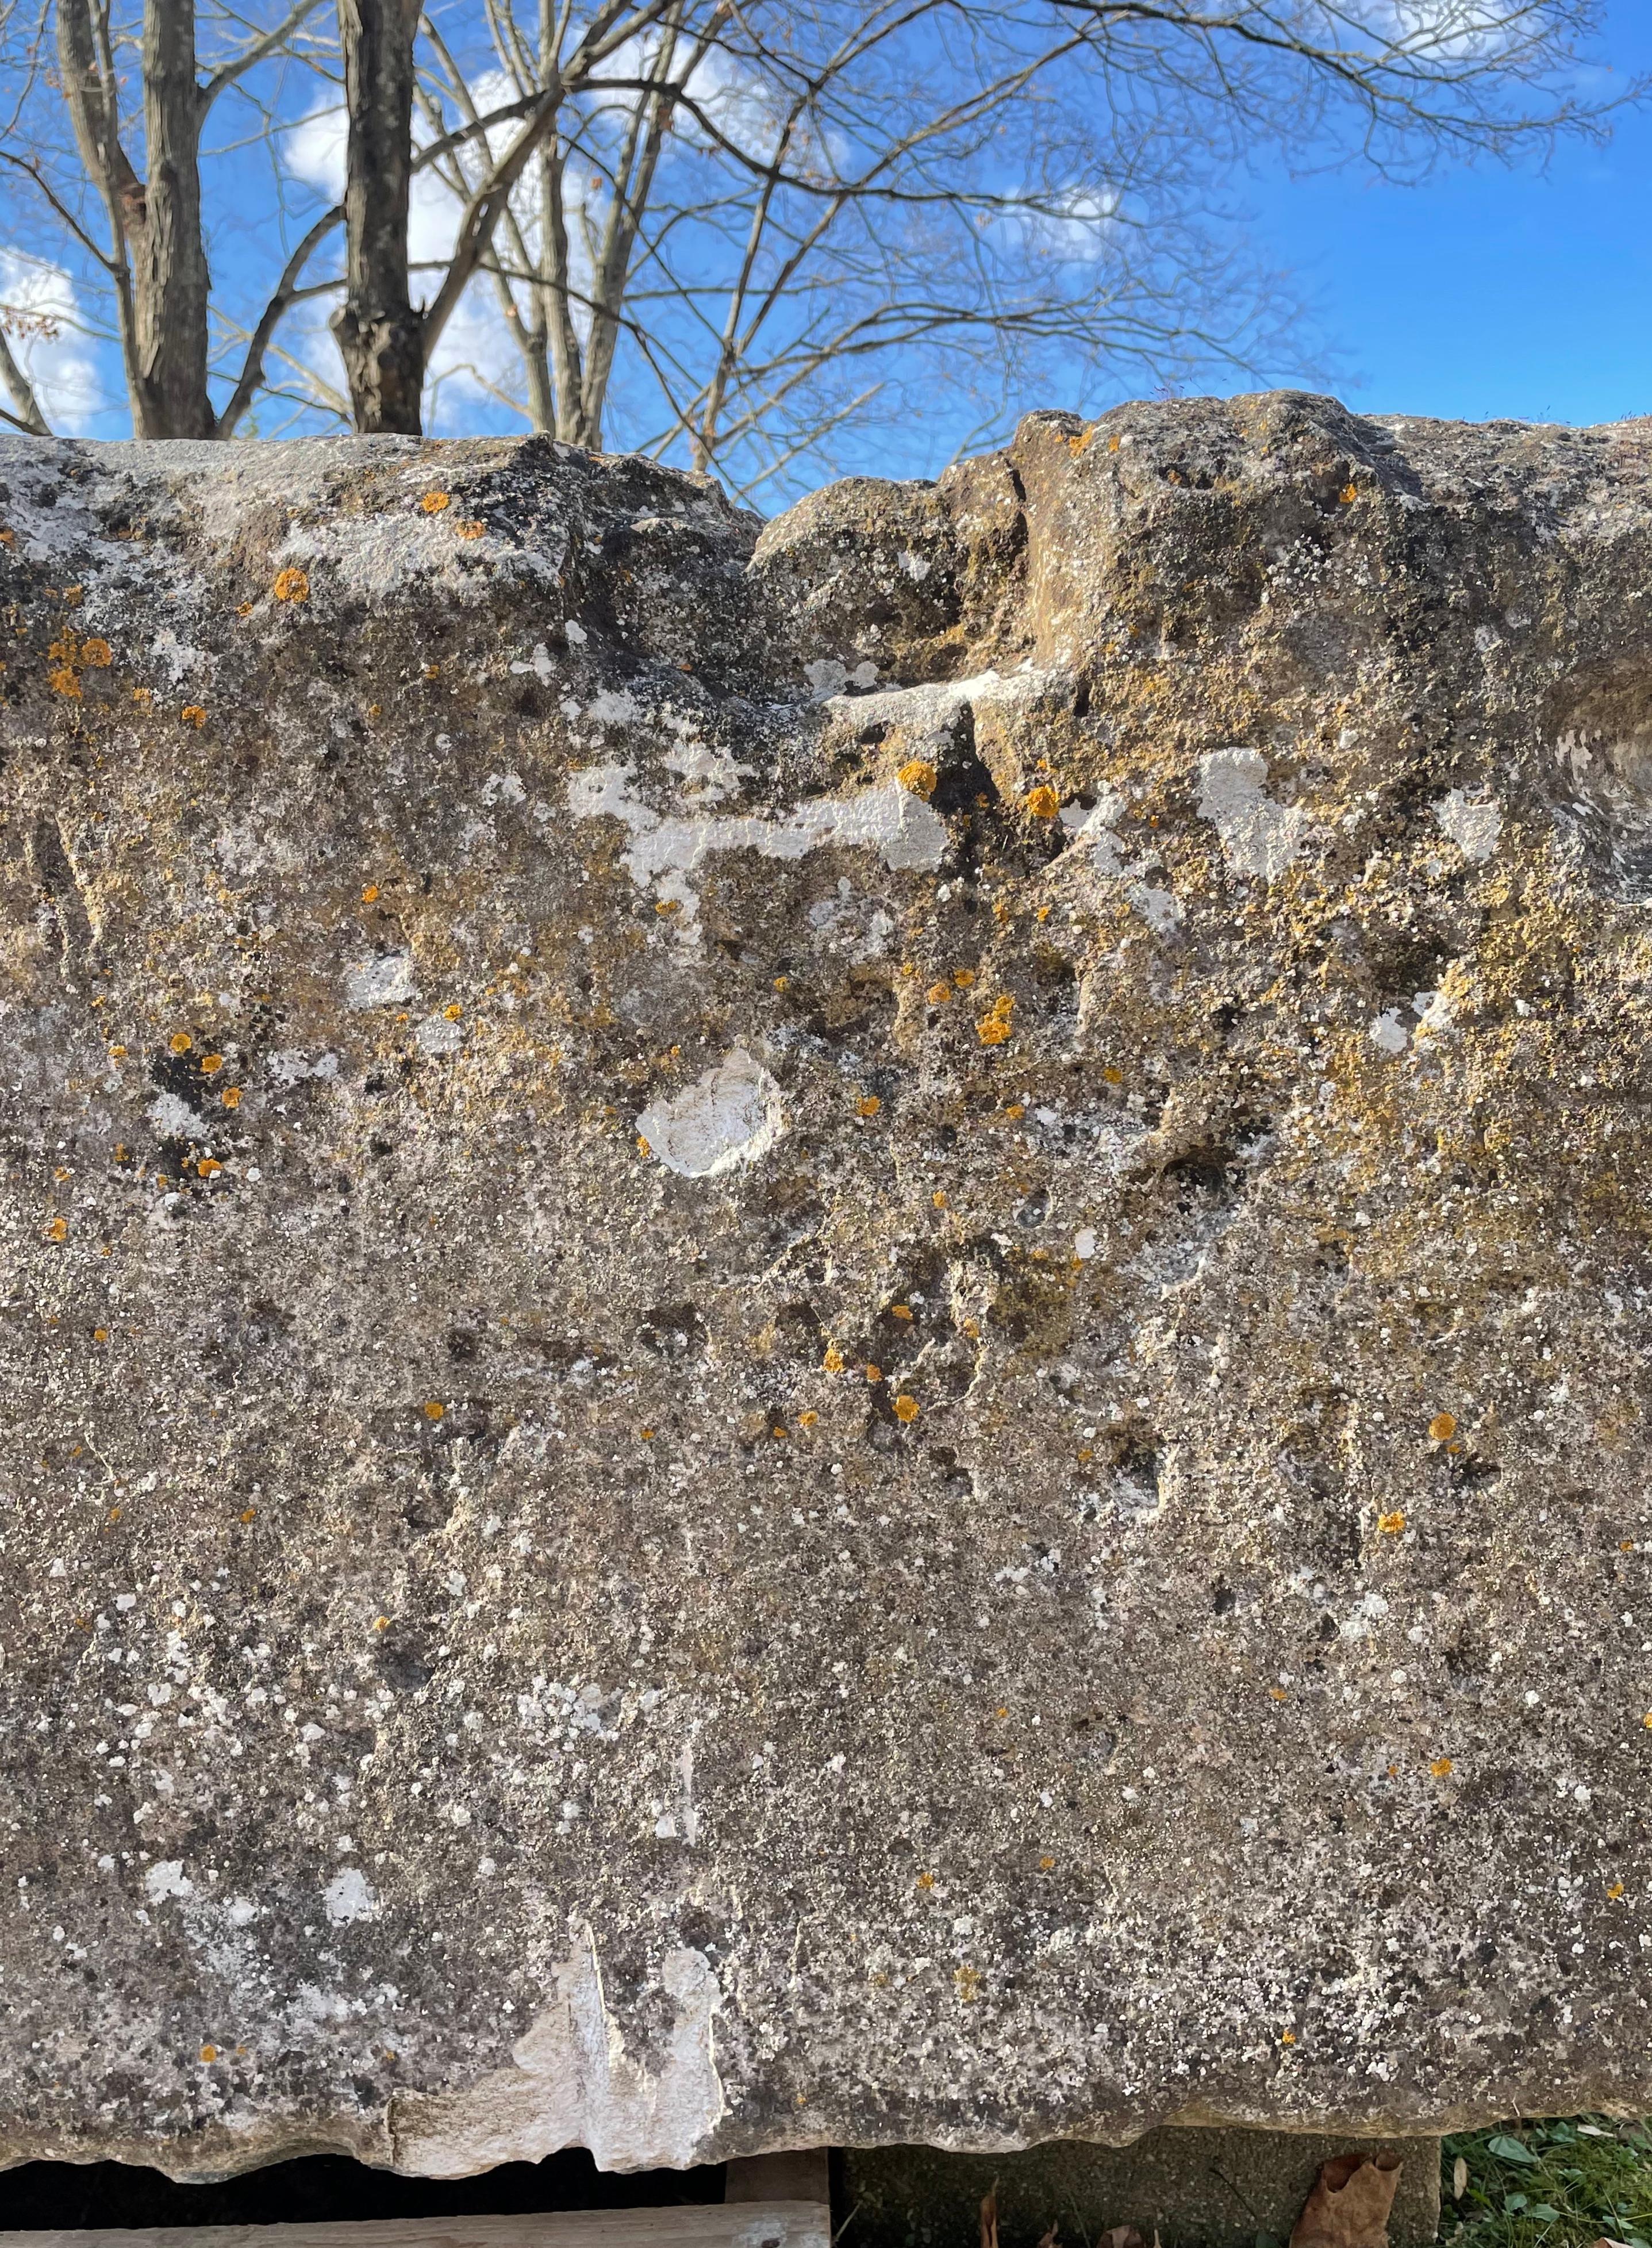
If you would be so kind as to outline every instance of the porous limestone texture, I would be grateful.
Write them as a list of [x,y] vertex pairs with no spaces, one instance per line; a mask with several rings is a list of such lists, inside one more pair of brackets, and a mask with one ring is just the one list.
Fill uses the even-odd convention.
[[1404,2134],[1520,2110],[1652,2109],[1649,1996],[1649,1048],[1652,1023],[1652,424],[1588,430],[1368,420],[1292,394],[1031,417],[1011,448],[928,483],[842,483],[764,527],[701,481],[546,442],[0,446],[4,748],[0,907],[3,2150],[211,2174],[315,2148],[445,2176],[583,2141],[605,2166],[683,2165],[814,2142],[1004,2150],[1058,2135],[1119,2142],[1166,2121]]

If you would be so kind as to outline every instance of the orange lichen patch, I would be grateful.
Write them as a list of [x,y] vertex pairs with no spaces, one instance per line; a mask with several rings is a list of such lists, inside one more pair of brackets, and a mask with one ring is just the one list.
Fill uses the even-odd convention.
[[47,682],[51,691],[61,696],[71,699],[79,699],[81,693],[78,675],[71,665],[58,664],[47,671]]
[[1293,2046],[1296,2042],[1296,2034],[1293,2029],[1286,2027],[1280,2032],[1280,2041],[1283,2046]]
[[462,1005],[457,1003],[449,1003],[442,1011],[445,1018],[451,1021],[456,1021],[462,1018],[463,1011]]
[[996,1045],[1006,1042],[1011,1035],[1011,1016],[1015,1004],[1012,995],[1004,993],[999,995],[989,1014],[977,1022],[976,1027],[977,1038],[984,1045]]
[[845,1360],[841,1352],[835,1344],[828,1344],[823,1356],[822,1364],[823,1369],[833,1374],[844,1371]]
[[913,1319],[914,1315],[909,1306],[903,1303],[896,1303],[888,1306],[890,1316],[903,1322],[910,1322]]
[[869,1118],[877,1115],[882,1105],[880,1097],[874,1095],[866,1095],[857,1102],[857,1114],[863,1118]]
[[202,1057],[198,1066],[203,1074],[215,1074],[223,1068],[224,1061],[223,1056],[216,1052]]
[[442,1402],[432,1399],[425,1402],[422,1409],[427,1419],[433,1422],[440,1422],[444,1416],[446,1408]]
[[428,514],[435,514],[444,511],[451,504],[451,494],[444,490],[429,490],[422,493],[418,503],[421,511]]
[[773,988],[778,992],[783,993],[789,990],[791,978],[785,975],[779,975],[773,979]]
[[1359,497],[1358,487],[1351,481],[1341,490],[1339,496],[1341,504],[1350,504],[1355,502]]
[[388,1628],[390,1620],[387,1615],[380,1614],[374,1619],[372,1627],[374,1630],[381,1632]]
[[1040,1856],[1038,1861],[1038,1870],[1046,1872],[1054,1869],[1056,1861],[1053,1856],[1046,1854]]
[[875,1363],[867,1362],[864,1369],[867,1381],[871,1384],[879,1384],[884,1379],[882,1367]]
[[191,1050],[193,1040],[189,1034],[181,1031],[172,1034],[168,1041],[169,1051],[175,1055],[181,1055]]
[[80,646],[79,659],[84,667],[95,668],[109,668],[113,659],[110,643],[101,637],[91,637],[83,641]]
[[949,1004],[951,997],[951,987],[943,983],[937,983],[929,987],[925,995],[928,1004],[939,1005]]
[[1016,1102],[1007,1104],[1003,1113],[1010,1121],[1020,1121],[1025,1116],[1026,1112],[1024,1104]]
[[1286,1689],[1276,1685],[1269,1689],[1271,1697],[1277,1702],[1283,1702],[1288,1698]]
[[977,973],[973,969],[961,968],[953,971],[952,980],[956,988],[968,990],[977,983]]
[[[1070,452],[1074,458],[1081,457],[1093,443],[1099,434],[1099,429],[1093,425],[1079,435],[1068,438],[1066,442]],[[1115,438],[1113,444],[1115,449],[1118,442]]]
[[903,1393],[897,1395],[893,1402],[893,1410],[897,1419],[903,1423],[909,1424],[918,1417],[921,1408],[917,1400],[908,1395]]
[[132,700],[134,703],[141,706],[147,706],[154,702],[154,689],[140,685],[132,689]]
[[817,1425],[819,1421],[819,1414],[812,1410],[806,1410],[798,1415],[799,1425],[804,1428],[812,1428]]
[[17,534],[13,529],[7,527],[0,530],[0,546],[11,547],[16,544]]
[[425,664],[422,668],[422,676],[428,681],[434,681],[441,676],[441,668],[439,663],[430,662]]
[[204,726],[207,714],[203,706],[190,704],[183,706],[181,714],[181,722],[199,730]]
[[250,1506],[242,1511],[238,1518],[243,1524],[249,1524],[257,1518],[257,1508]]
[[927,801],[933,794],[939,778],[934,764],[922,759],[912,759],[900,768],[897,778],[903,788]]
[[931,1194],[932,1206],[938,1210],[944,1210],[948,1205],[948,1199],[944,1190],[937,1189]]
[[1620,1901],[1625,1894],[1625,1883],[1620,1879],[1607,1886],[1606,1894],[1609,1901]]
[[1435,1442],[1443,1443],[1448,1442],[1455,1436],[1457,1425],[1456,1418],[1450,1411],[1442,1411],[1433,1417],[1429,1425],[1429,1436]]
[[380,894],[380,887],[374,883],[369,883],[364,887],[361,894],[362,902],[372,903],[377,901]]
[[1123,1072],[1115,1066],[1106,1066],[1101,1072],[1103,1081],[1110,1085],[1117,1086],[1123,1082]]
[[214,1176],[222,1172],[223,1166],[219,1160],[209,1157],[200,1159],[196,1166],[199,1175],[205,1179]]
[[1046,785],[1041,784],[1030,792],[1025,799],[1025,808],[1033,818],[1047,821],[1057,818],[1060,810],[1059,798],[1055,790]]
[[973,2002],[979,1993],[983,1981],[981,1971],[966,1963],[955,1970],[953,1980],[961,2003],[967,2004]]
[[923,1871],[916,1876],[915,1886],[919,1889],[924,1891],[932,1890],[936,1885],[936,1877],[932,1872]]
[[251,600],[246,600],[237,605],[236,613],[238,617],[243,620],[254,614],[256,605]]
[[55,1243],[62,1243],[66,1239],[68,1231],[67,1221],[60,1216],[51,1220],[45,1230],[46,1238]]
[[787,1440],[789,1436],[789,1431],[784,1425],[777,1424],[771,1429],[771,1437],[777,1440]]
[[640,1440],[645,1442],[650,1442],[654,1440],[656,1432],[650,1427],[645,1427],[639,1430]]
[[457,537],[463,540],[470,541],[478,540],[486,534],[486,524],[479,520],[467,520],[456,524],[455,527]]
[[1431,1760],[1429,1767],[1431,1777],[1441,1779],[1450,1776],[1454,1769],[1453,1758],[1442,1755]]
[[239,1106],[243,1096],[242,1088],[237,1086],[233,1086],[224,1089],[220,1097],[222,1105],[231,1111]]
[[305,603],[309,598],[310,587],[307,573],[301,568],[291,565],[280,569],[274,579],[271,589],[273,599],[281,603]]
[[106,1327],[99,1326],[93,1329],[93,1340],[100,1344],[106,1343],[109,1339],[109,1332]]
[[1406,1516],[1402,1511],[1396,1510],[1379,1515],[1377,1525],[1379,1532],[1385,1535],[1396,1536],[1402,1532],[1406,1525]]

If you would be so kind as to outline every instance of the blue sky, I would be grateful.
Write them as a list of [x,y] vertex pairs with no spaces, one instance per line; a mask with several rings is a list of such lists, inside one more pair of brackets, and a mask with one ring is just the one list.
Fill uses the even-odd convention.
[[[1454,170],[1416,188],[1383,186],[1354,170],[1301,182],[1267,176],[1241,193],[1257,215],[1256,241],[1272,262],[1292,271],[1335,352],[1333,387],[1358,411],[1400,411],[1475,420],[1502,416],[1585,423],[1652,412],[1652,107],[1624,112],[1605,148],[1574,145],[1558,150],[1546,168]],[[1652,8],[1646,0],[1614,0],[1602,46],[1622,79],[1652,69]]]

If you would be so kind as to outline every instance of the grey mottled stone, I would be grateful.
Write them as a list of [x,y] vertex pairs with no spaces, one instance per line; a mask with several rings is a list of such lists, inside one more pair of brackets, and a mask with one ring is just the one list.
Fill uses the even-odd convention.
[[1652,1031],[1652,542],[1648,424],[1587,431],[1366,421],[1292,395],[1032,417],[1010,450],[927,484],[843,484],[764,528],[693,481],[535,442],[212,448],[0,444],[5,771],[0,846],[2,1888],[0,2148],[210,2173],[322,2146],[440,2174],[584,2141],[606,2165],[682,2164],[817,2142],[1005,2150],[1057,2135],[1120,2142],[1167,2121],[1404,2134],[1511,2110],[1652,2108],[1647,1981],[1649,1031]]

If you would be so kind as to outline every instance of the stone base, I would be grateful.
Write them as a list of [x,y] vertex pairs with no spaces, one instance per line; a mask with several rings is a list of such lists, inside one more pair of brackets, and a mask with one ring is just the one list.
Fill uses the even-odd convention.
[[1131,2224],[1163,2248],[1253,2248],[1259,2237],[1285,2242],[1324,2162],[1341,2153],[1390,2146],[1403,2160],[1389,2231],[1390,2248],[1418,2248],[1436,2238],[1440,2210],[1439,2140],[1432,2137],[1384,2141],[1255,2130],[1169,2128],[1120,2149],[1069,2141],[1000,2155],[957,2155],[910,2145],[845,2153],[838,2223],[847,2248],[970,2248],[977,2237],[979,2203],[997,2182],[1001,2248],[1032,2248],[1054,2224],[1064,2244],[1080,2244],[1117,2224]]

